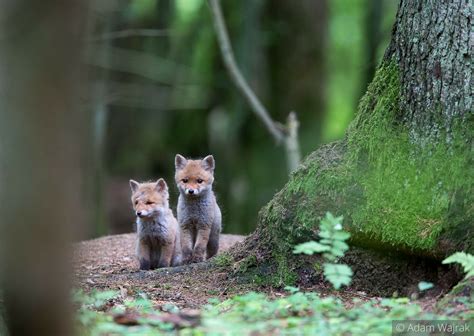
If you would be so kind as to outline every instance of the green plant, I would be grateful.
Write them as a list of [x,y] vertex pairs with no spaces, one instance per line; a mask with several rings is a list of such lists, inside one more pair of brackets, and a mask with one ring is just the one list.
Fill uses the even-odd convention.
[[[217,298],[210,299],[205,307],[192,315],[188,315],[173,305],[155,306],[143,293],[122,303],[119,296],[112,292],[85,294],[81,292],[76,303],[80,305],[77,313],[81,328],[77,334],[82,335],[200,335],[269,335],[273,334],[290,335],[352,335],[356,336],[375,335],[388,335],[392,333],[392,320],[425,320],[472,319],[472,303],[466,299],[457,301],[456,310],[444,310],[438,313],[423,311],[421,307],[407,298],[389,299],[376,298],[365,300],[355,298],[349,302],[345,302],[333,296],[321,297],[316,293],[310,292],[304,293],[297,288],[288,286],[284,289],[289,293],[272,299],[263,293],[252,292],[242,295],[234,296],[222,302]],[[94,303],[103,304],[98,306]]]
[[429,282],[422,281],[418,283],[418,289],[421,291],[419,292],[425,291],[434,287],[434,284],[430,282]]
[[325,278],[333,285],[335,289],[339,289],[343,285],[349,285],[351,281],[353,273],[350,267],[344,264],[338,264],[337,261],[343,256],[349,247],[345,241],[350,238],[350,234],[342,230],[342,223],[343,217],[334,217],[329,211],[321,221],[319,228],[319,237],[321,238],[319,242],[311,241],[304,243],[295,246],[293,253],[298,254],[304,253],[302,254],[312,255],[315,253],[321,253],[326,261],[323,265]]
[[467,279],[471,277],[474,277],[474,256],[468,253],[462,252],[457,252],[442,261],[443,264],[456,263],[457,263],[461,264],[466,274],[465,279]]

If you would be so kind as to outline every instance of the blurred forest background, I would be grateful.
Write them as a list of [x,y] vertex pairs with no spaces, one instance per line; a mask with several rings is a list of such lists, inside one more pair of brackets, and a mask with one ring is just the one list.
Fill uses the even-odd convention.
[[[90,237],[132,231],[134,218],[129,199],[128,179],[149,180],[164,177],[170,186],[172,208],[177,202],[177,193],[174,181],[174,157],[176,153],[191,157],[201,157],[212,153],[216,160],[216,190],[223,214],[224,232],[247,234],[253,230],[259,210],[287,180],[287,169],[283,149],[278,147],[235,88],[222,63],[208,5],[204,0],[106,0],[93,2],[93,15],[88,42],[88,62],[92,80],[94,136],[93,165],[91,172],[94,223],[86,234]],[[300,122],[300,144],[303,157],[323,143],[342,137],[388,43],[397,5],[396,0],[265,0],[237,1],[223,0],[222,7],[238,65],[274,120],[284,122],[289,111],[296,111]]]

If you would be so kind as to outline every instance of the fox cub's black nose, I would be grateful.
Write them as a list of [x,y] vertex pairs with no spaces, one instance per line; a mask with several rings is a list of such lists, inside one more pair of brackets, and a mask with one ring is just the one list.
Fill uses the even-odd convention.
[[143,212],[138,211],[137,213],[136,211],[136,215],[139,217],[141,217],[142,213]]
[[188,193],[190,194],[194,194],[194,190],[193,189],[189,189]]

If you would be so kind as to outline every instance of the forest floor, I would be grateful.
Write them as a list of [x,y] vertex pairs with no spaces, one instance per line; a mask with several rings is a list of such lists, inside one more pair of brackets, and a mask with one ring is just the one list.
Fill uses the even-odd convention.
[[[183,335],[275,335],[286,329],[285,334],[313,335],[315,330],[323,330],[324,334],[339,335],[366,335],[368,330],[374,331],[373,335],[393,334],[393,321],[426,320],[474,320],[474,279],[459,294],[445,296],[450,288],[435,288],[425,291],[419,291],[419,297],[387,299],[358,290],[350,286],[335,292],[321,276],[313,277],[305,270],[301,273],[295,287],[276,287],[257,281],[255,277],[245,275],[241,270],[242,265],[230,258],[234,251],[246,251],[246,237],[235,235],[221,235],[220,253],[206,262],[150,271],[140,271],[134,254],[135,234],[122,234],[81,242],[75,245],[74,258],[75,286],[74,301],[77,308],[78,335],[177,335],[183,331]],[[229,254],[222,252],[233,247]]]
[[[229,288],[225,273],[210,271],[210,264],[204,263],[140,272],[138,262],[135,256],[135,234],[131,233],[104,237],[78,243],[75,248],[74,255],[74,267],[76,286],[87,292],[94,290],[120,290],[122,297],[133,296],[139,293],[145,293],[156,305],[172,304],[182,308],[197,308],[205,304],[210,297],[220,297],[245,291],[243,287],[240,292],[237,288]],[[221,237],[219,252],[225,251],[235,244],[244,240],[245,236],[224,234]]]
[[[220,267],[214,263],[206,262],[202,263],[150,271],[140,271],[134,254],[135,248],[135,234],[131,233],[104,237],[92,240],[77,243],[75,247],[74,269],[76,282],[75,286],[89,293],[95,290],[101,291],[108,290],[120,291],[122,299],[131,298],[143,293],[157,306],[174,305],[182,309],[198,309],[208,302],[209,298],[217,298],[221,301],[233,296],[253,291],[263,292],[271,298],[278,298],[289,293],[282,288],[276,288],[265,286],[234,276],[230,267]],[[317,292],[322,297],[329,295],[335,296],[342,300],[346,305],[351,305],[352,299],[357,298],[363,301],[375,298],[363,292],[349,288],[339,291],[333,291],[328,283],[324,281],[316,283],[299,284],[300,290]],[[244,240],[245,236],[222,234],[220,252],[224,251]],[[440,295],[432,296],[428,295],[415,301],[428,311],[432,309]]]

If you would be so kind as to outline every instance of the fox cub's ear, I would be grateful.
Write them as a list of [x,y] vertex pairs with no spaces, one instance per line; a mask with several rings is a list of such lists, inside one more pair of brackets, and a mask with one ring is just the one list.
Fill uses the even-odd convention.
[[175,166],[176,170],[178,170],[183,169],[186,165],[187,161],[186,158],[179,154],[178,153],[175,157]]
[[134,180],[131,180],[129,181],[132,192],[133,193],[138,189],[139,185],[139,183]]
[[202,164],[201,162],[203,168],[208,171],[213,171],[215,167],[215,163],[214,159],[212,155],[208,155],[202,160]]
[[164,179],[162,178],[160,178],[156,183],[156,189],[158,192],[162,192],[168,190],[168,187]]

